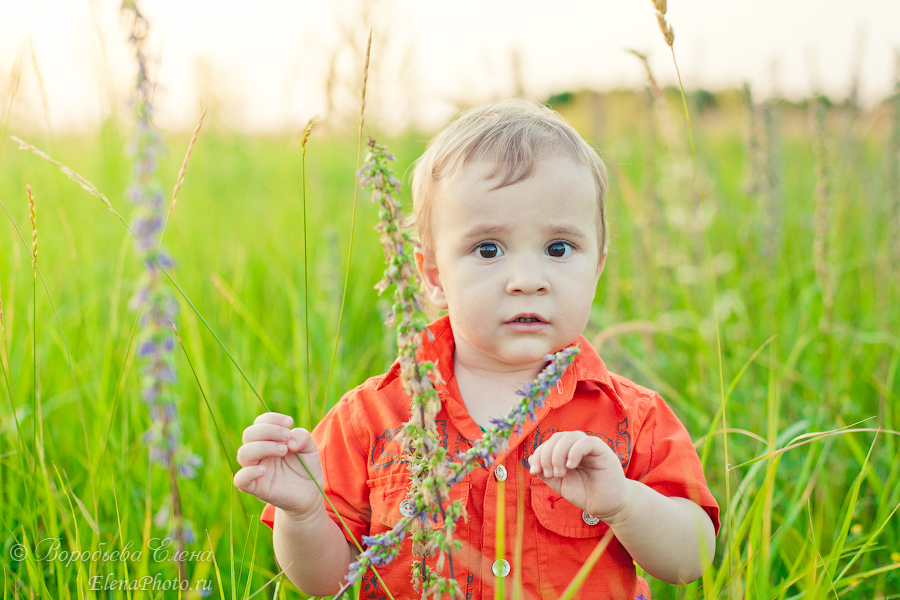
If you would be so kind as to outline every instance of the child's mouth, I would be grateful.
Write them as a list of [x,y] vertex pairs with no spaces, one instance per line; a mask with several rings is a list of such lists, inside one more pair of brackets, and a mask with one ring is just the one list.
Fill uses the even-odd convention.
[[535,334],[543,331],[548,324],[541,317],[533,315],[524,315],[513,318],[505,325],[513,331],[526,334]]

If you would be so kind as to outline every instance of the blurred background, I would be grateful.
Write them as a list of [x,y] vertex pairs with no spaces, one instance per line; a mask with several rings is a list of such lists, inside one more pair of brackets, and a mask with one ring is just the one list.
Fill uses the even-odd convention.
[[[211,584],[215,597],[299,597],[272,557],[271,534],[257,519],[263,504],[231,485],[242,431],[267,406],[311,429],[346,390],[389,368],[397,353],[393,333],[380,324],[392,303],[372,290],[384,267],[375,225],[380,216],[366,189],[357,189],[359,100],[367,35],[373,33],[364,131],[390,146],[403,180],[434,132],[463,108],[521,91],[558,110],[600,153],[609,168],[610,253],[585,333],[611,370],[660,392],[691,433],[724,516],[713,570],[687,588],[651,580],[653,598],[900,598],[900,335],[900,3],[895,0],[672,1],[667,10],[685,90],[684,100],[651,1],[328,1],[144,0],[145,23],[115,0],[0,0],[0,203],[9,213],[0,229],[0,557],[4,597],[133,598],[127,591],[96,594],[83,583],[96,575],[124,580],[157,575]],[[171,534],[190,551],[211,550],[217,560],[85,562],[35,560],[35,542],[58,538],[63,549],[139,547]],[[94,183],[108,206],[31,152],[20,151],[10,136],[23,138]],[[171,282],[153,267],[157,251],[165,253]],[[322,117],[304,146],[303,129],[314,114]],[[195,144],[190,138],[203,108],[208,110]],[[172,321],[138,318],[157,309]]]
[[[146,51],[155,64],[157,122],[165,129],[191,129],[202,105],[211,108],[211,116],[235,130],[271,132],[300,127],[315,113],[333,122],[356,111],[361,57],[369,27],[374,31],[373,65],[369,86],[369,118],[394,131],[407,127],[434,130],[461,107],[520,91],[541,99],[562,91],[630,89],[644,85],[644,68],[626,49],[644,53],[662,86],[676,81],[671,58],[657,28],[651,1],[559,1],[549,5],[535,0],[483,2],[468,0],[446,3],[393,0],[183,0],[153,0],[140,7],[152,25]],[[685,87],[713,91],[750,84],[760,99],[778,95],[795,100],[818,90],[839,101],[851,96],[867,107],[891,94],[895,52],[900,45],[900,3],[893,0],[815,0],[732,2],[693,0],[670,2],[668,17],[675,30]],[[0,87],[10,100],[1,107],[13,128],[46,126],[54,130],[89,130],[106,117],[124,110],[134,71],[116,0],[1,0],[0,5]]]

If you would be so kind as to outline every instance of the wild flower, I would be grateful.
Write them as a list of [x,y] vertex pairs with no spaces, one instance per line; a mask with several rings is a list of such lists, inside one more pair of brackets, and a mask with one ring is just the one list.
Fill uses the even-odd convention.
[[[141,375],[141,396],[150,411],[151,424],[143,438],[150,448],[150,459],[169,471],[170,493],[154,517],[156,526],[165,527],[183,552],[185,543],[192,543],[195,537],[190,523],[182,517],[178,488],[178,477],[192,478],[202,461],[181,444],[182,432],[171,384],[176,380],[173,324],[178,311],[178,303],[165,281],[161,270],[174,267],[173,261],[160,245],[166,215],[163,188],[157,176],[158,160],[166,151],[161,135],[152,120],[153,110],[152,97],[154,86],[148,72],[146,55],[143,48],[149,25],[133,0],[123,2],[122,12],[131,19],[130,41],[134,50],[138,68],[133,100],[135,126],[126,150],[132,161],[132,178],[125,194],[135,206],[132,219],[132,228],[136,236],[137,253],[144,269],[130,303],[131,309],[141,312],[137,337],[137,360]],[[178,561],[181,578],[186,579],[183,561]]]
[[[469,449],[450,460],[439,442],[435,420],[441,406],[434,384],[440,382],[440,376],[431,362],[420,363],[415,356],[423,335],[427,334],[426,323],[419,313],[417,277],[411,256],[412,242],[402,226],[403,218],[398,199],[400,183],[386,164],[395,160],[393,155],[370,138],[366,162],[357,174],[363,185],[372,184],[372,199],[380,204],[378,227],[387,263],[383,279],[374,287],[382,294],[390,285],[395,287],[393,305],[386,324],[396,329],[401,377],[404,388],[411,400],[411,419],[400,428],[397,438],[404,451],[411,482],[407,503],[408,512],[390,531],[374,536],[363,536],[362,542],[369,547],[350,566],[343,591],[359,579],[369,567],[389,564],[399,553],[398,544],[411,532],[414,556],[420,559],[413,563],[412,576],[417,587],[421,585],[423,598],[461,597],[461,591],[455,578],[453,554],[460,546],[453,536],[457,521],[466,514],[461,502],[448,502],[450,489],[477,465],[490,466],[513,434],[519,432],[526,421],[533,418],[578,352],[578,347],[569,347],[554,355],[546,355],[548,363],[534,382],[517,391],[523,398],[505,418],[492,420],[493,426]],[[434,568],[426,564],[425,557],[438,555]],[[446,561],[449,568],[449,578],[439,576]],[[439,529],[432,527],[440,518],[444,523]]]
[[459,482],[478,460],[483,461],[488,468],[493,465],[494,457],[503,450],[512,435],[520,432],[524,423],[535,419],[536,411],[542,408],[551,390],[560,380],[568,367],[580,351],[577,346],[570,346],[555,354],[549,354],[544,357],[547,364],[535,380],[515,392],[524,398],[510,412],[506,417],[491,420],[493,426],[468,450],[458,455],[459,462],[450,467],[454,474],[451,485]]
[[814,147],[816,184],[814,193],[815,201],[813,258],[817,281],[822,291],[822,300],[824,309],[822,323],[825,329],[830,326],[834,303],[834,279],[830,262],[831,207],[830,202],[830,174],[826,146],[826,110],[823,98],[819,95],[810,103],[810,117],[812,122]]
[[[895,232],[900,228],[900,48],[896,48],[894,52],[894,70],[893,93],[890,98],[892,118],[887,150],[888,170],[887,184],[889,188],[888,192],[893,215]],[[900,236],[892,236],[894,240],[894,265],[900,265]]]

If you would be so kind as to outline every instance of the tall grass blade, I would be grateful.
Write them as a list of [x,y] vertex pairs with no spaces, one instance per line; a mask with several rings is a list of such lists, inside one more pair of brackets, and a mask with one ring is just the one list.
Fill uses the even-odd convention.
[[[347,264],[338,322],[330,369],[325,391],[323,397],[322,414],[326,412],[329,396],[339,345],[350,278],[353,250],[354,234],[357,210],[359,185],[356,176],[355,181],[352,208]],[[362,153],[362,142],[365,119],[366,95],[372,38],[372,30],[370,30],[365,57],[361,95],[360,118],[358,132],[358,141],[356,169],[359,170]]]

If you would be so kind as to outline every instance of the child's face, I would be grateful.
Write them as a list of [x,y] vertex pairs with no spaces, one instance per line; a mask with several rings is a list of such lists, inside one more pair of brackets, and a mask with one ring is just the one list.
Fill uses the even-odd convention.
[[567,156],[540,159],[532,176],[514,185],[492,190],[498,181],[484,178],[492,165],[481,162],[466,164],[458,180],[442,191],[435,208],[432,260],[420,254],[417,258],[430,299],[439,308],[448,309],[456,345],[457,358],[481,369],[505,371],[541,368],[544,355],[555,352],[576,340],[585,328],[605,257],[598,245],[597,216],[597,187],[589,170]]

